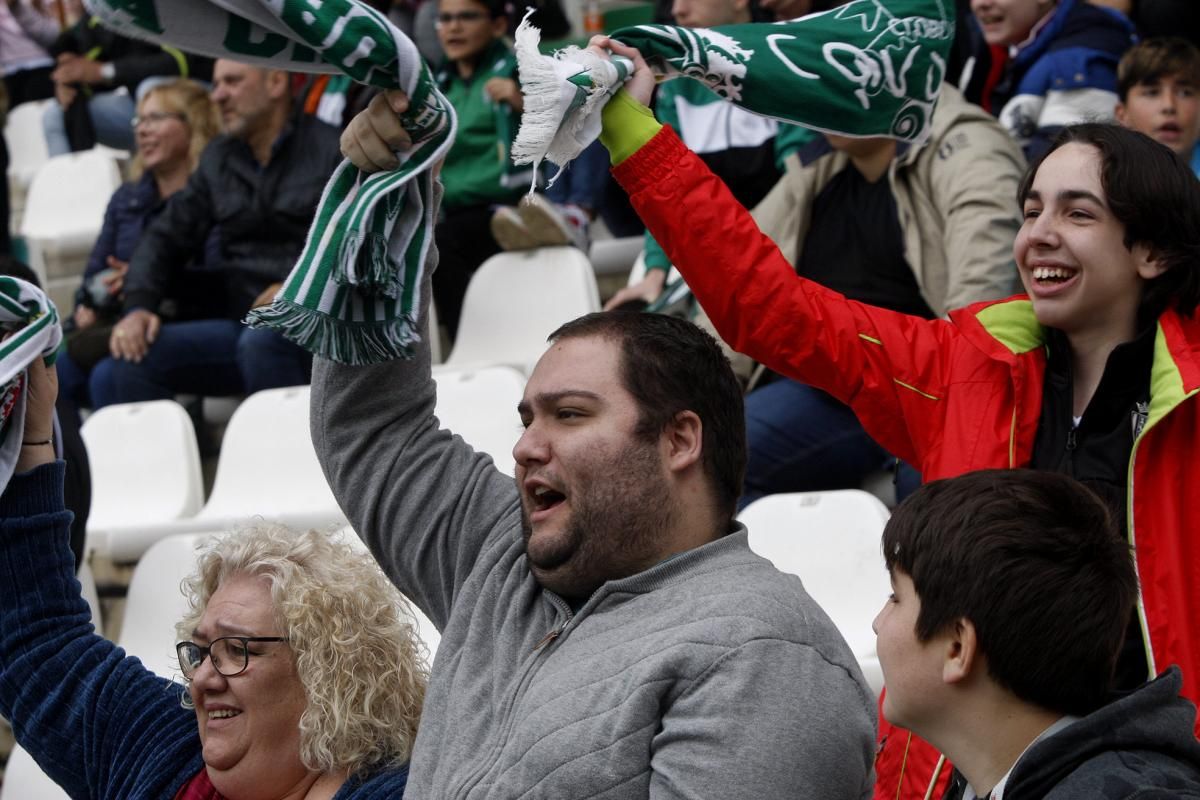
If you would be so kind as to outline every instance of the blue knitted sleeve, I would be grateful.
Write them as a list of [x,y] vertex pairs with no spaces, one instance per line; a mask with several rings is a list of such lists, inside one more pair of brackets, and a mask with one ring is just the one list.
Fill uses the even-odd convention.
[[95,633],[76,578],[67,536],[71,515],[62,505],[63,461],[14,477],[0,497],[0,626],[0,712],[11,721],[16,739],[49,775],[74,797],[123,799],[171,797],[183,782],[202,768],[201,751],[194,714],[180,706],[181,687],[156,676],[116,646]]

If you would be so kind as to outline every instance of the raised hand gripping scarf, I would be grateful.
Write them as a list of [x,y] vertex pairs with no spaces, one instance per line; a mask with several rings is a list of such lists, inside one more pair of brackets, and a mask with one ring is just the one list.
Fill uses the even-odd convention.
[[[683,77],[699,80],[724,99],[757,114],[829,132],[853,136],[885,136],[917,142],[927,137],[933,110],[945,72],[946,59],[954,34],[954,3],[950,0],[854,0],[833,10],[775,24],[745,24],[696,29],[662,25],[645,25],[619,29],[611,37],[640,51],[660,79]],[[624,79],[623,71],[600,71],[595,56],[572,46],[549,57],[538,52],[538,31],[525,21],[517,33],[517,55],[526,100],[522,126],[513,148],[514,161],[536,163],[546,158],[562,167],[599,135],[599,112],[611,91]]]
[[271,305],[251,311],[247,324],[274,328],[293,341],[319,355],[342,363],[361,364],[408,356],[420,335],[416,328],[421,272],[434,234],[433,168],[452,144],[456,122],[452,107],[437,89],[414,44],[380,13],[356,0],[85,0],[86,7],[108,27],[128,36],[177,46],[187,51],[283,69],[313,72],[341,72],[360,82],[386,89],[402,88],[411,104],[401,119],[415,144],[400,156],[399,168],[367,176],[344,160],[327,183],[300,259]]
[[19,456],[23,437],[26,405],[26,369],[35,358],[42,357],[48,365],[54,362],[62,336],[56,309],[41,291],[27,282],[12,277],[0,276],[0,331],[15,333],[0,343],[0,493],[4,489],[12,475]]

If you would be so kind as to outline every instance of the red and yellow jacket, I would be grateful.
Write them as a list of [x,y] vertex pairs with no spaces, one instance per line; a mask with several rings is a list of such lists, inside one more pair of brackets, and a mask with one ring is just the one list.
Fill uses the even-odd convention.
[[[924,320],[854,302],[799,276],[726,189],[667,127],[654,133],[626,104],[605,112],[605,139],[614,153],[614,174],[628,192],[637,212],[671,258],[728,344],[782,374],[821,388],[851,406],[868,432],[888,451],[917,467],[927,481],[979,469],[1029,466],[1039,417],[1046,360],[1043,332],[1026,297],[977,304],[952,312],[947,320]],[[1151,376],[1149,418],[1134,443],[1128,473],[1128,528],[1141,587],[1138,611],[1148,645],[1148,678],[1177,663],[1184,674],[1183,696],[1200,702],[1200,534],[1195,534],[1189,499],[1200,499],[1200,408],[1194,399],[1200,388],[1200,322],[1169,311],[1159,318]],[[924,797],[938,754],[907,732],[882,725],[876,798]],[[629,130],[640,136],[640,148],[630,148]],[[614,143],[612,130],[620,125],[626,132]]]

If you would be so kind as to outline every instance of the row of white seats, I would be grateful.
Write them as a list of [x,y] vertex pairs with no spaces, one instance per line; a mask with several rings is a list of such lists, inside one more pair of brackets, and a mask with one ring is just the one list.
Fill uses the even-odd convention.
[[[172,532],[224,529],[254,515],[302,526],[346,524],[315,461],[308,430],[308,388],[298,387],[258,393],[239,404],[226,429],[211,497],[203,502],[198,451],[190,422],[179,407],[169,402],[107,406],[89,417],[82,430],[91,458],[93,502],[89,522],[89,547],[119,562],[135,560],[155,539]],[[501,470],[512,474],[511,448],[520,429],[516,411],[526,375],[546,347],[546,335],[564,322],[599,308],[598,291],[590,263],[578,249],[563,247],[497,255],[481,266],[468,286],[457,343],[444,364],[437,366],[438,417],[475,447],[491,455]]]
[[[234,412],[224,435],[211,495],[204,501],[199,453],[191,420],[181,406],[171,400],[109,406],[89,416],[82,429],[92,474],[92,503],[88,523],[88,549],[118,562],[136,561],[154,541],[174,533],[226,530],[258,516],[298,527],[334,527],[348,524],[318,464],[309,431],[309,386],[262,391],[245,399]],[[525,376],[508,366],[466,370],[439,368],[435,375],[439,390],[436,412],[443,425],[492,458],[500,470],[513,474],[512,448],[521,430],[516,408],[524,388]]]

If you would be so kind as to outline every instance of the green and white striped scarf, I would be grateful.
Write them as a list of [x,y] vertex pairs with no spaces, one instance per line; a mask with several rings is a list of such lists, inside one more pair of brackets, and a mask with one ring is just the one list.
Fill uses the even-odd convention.
[[422,268],[432,243],[435,218],[433,166],[445,155],[453,140],[456,122],[453,109],[435,85],[414,44],[380,13],[356,0],[86,0],[89,11],[119,33],[196,53],[293,71],[343,73],[360,82],[386,89],[401,88],[410,98],[410,109],[401,117],[414,142],[395,170],[366,176],[346,160],[336,169],[326,185],[302,255],[272,305],[251,311],[247,324],[270,327],[317,354],[344,363],[370,363],[408,355],[419,336],[416,323]]
[[[885,136],[916,142],[927,137],[954,33],[954,3],[950,0],[854,0],[832,10],[776,24],[744,24],[695,29],[664,25],[643,25],[616,30],[611,37],[638,49],[661,80],[684,77],[702,82],[720,97],[757,114],[827,132],[853,136]],[[538,51],[538,31],[525,21],[518,31],[516,51],[526,100],[522,126],[512,152],[516,161],[536,163],[546,158],[562,167],[599,135],[599,113],[609,93],[624,74],[598,71],[594,55],[573,46],[548,57]]]
[[62,336],[57,310],[42,291],[27,282],[11,277],[0,275],[0,335],[14,334],[0,342],[0,493],[12,476],[19,456],[23,437],[26,405],[27,366],[40,356],[48,365],[54,362]]

